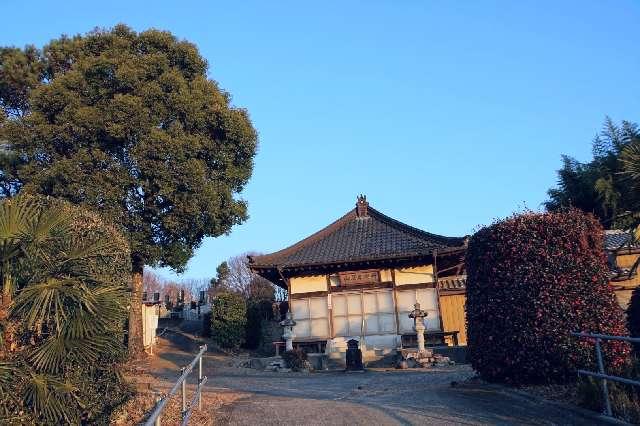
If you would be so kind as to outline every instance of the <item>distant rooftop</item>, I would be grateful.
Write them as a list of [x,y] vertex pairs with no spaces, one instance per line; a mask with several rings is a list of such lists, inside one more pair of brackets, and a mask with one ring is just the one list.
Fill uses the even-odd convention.
[[640,244],[637,242],[632,242],[633,238],[632,234],[628,231],[624,230],[615,229],[613,230],[605,230],[604,239],[604,244],[605,250],[611,251],[620,249],[621,248],[636,248],[640,247]]

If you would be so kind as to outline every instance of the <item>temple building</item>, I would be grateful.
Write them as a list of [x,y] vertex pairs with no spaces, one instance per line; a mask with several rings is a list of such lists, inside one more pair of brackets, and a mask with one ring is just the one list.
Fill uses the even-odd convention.
[[432,345],[466,345],[464,310],[465,291],[464,256],[466,248],[466,237],[447,237],[426,232],[400,222],[372,208],[364,196],[359,196],[354,209],[323,229],[291,246],[271,254],[249,257],[250,269],[288,291],[290,311],[296,324],[294,328],[294,345],[312,352],[321,352],[338,357],[345,352],[347,340],[358,339],[365,359],[383,356],[416,341],[413,320],[408,316],[417,301],[427,313],[425,339]]
[[636,264],[640,255],[640,244],[636,241],[631,232],[622,230],[606,230],[604,237],[604,246],[608,260],[610,272],[610,284],[616,296],[618,302],[623,309],[627,309],[633,290],[640,285],[640,277],[637,272]]

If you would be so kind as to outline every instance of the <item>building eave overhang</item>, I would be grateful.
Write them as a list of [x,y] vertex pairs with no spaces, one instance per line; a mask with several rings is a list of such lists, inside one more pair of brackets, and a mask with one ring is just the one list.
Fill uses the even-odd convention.
[[433,250],[425,253],[405,254],[393,256],[375,257],[371,257],[356,259],[340,260],[329,262],[279,265],[277,264],[259,264],[249,263],[251,270],[268,279],[270,279],[266,276],[278,277],[281,281],[280,275],[287,277],[323,274],[347,270],[359,269],[365,267],[391,267],[395,265],[400,266],[417,266],[425,261],[429,262],[433,261],[434,256],[443,256],[460,253],[466,251],[466,246],[460,246]]

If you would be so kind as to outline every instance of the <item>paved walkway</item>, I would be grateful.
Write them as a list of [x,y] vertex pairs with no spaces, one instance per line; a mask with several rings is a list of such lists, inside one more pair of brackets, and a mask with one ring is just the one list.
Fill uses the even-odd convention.
[[[206,356],[203,366],[209,380],[208,387],[211,391],[237,393],[244,395],[225,408],[221,416],[223,423],[234,425],[274,425],[278,424],[299,425],[384,425],[463,424],[467,425],[488,424],[512,425],[595,424],[593,418],[566,411],[553,405],[532,400],[480,384],[451,386],[452,381],[460,382],[473,375],[470,367],[462,365],[421,371],[379,370],[348,374],[340,372],[300,373],[274,373],[231,367],[228,357],[213,354]],[[155,376],[170,381],[177,376],[176,367],[186,364],[192,355],[172,349],[162,351],[154,364]]]

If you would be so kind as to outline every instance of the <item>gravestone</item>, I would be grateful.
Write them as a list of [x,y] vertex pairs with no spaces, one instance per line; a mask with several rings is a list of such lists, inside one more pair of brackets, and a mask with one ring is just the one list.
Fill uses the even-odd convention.
[[359,342],[354,339],[352,339],[347,342],[346,361],[346,371],[364,371],[362,360],[362,353],[358,346]]

